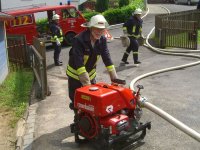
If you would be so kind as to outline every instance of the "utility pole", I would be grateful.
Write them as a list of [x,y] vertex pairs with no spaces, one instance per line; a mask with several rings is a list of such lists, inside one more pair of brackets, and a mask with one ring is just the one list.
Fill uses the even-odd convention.
[[2,11],[1,2],[1,0],[0,1],[0,11]]

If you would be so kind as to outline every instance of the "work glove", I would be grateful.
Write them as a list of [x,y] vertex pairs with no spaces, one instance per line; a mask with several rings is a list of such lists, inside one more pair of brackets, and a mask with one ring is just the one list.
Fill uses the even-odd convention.
[[57,38],[56,43],[59,47],[61,44],[59,40]]
[[130,45],[130,40],[128,36],[124,35],[122,36],[120,36],[120,37],[122,44],[123,47],[129,47]]
[[123,28],[123,32],[125,36],[126,35],[128,34],[126,29]]
[[115,80],[116,78],[117,80],[117,74],[115,68],[114,68],[110,71],[108,71],[111,81]]
[[88,72],[85,72],[79,75],[79,79],[81,83],[83,86],[90,85],[91,84]]
[[146,39],[145,38],[142,34],[138,39],[138,42],[140,46],[144,45]]

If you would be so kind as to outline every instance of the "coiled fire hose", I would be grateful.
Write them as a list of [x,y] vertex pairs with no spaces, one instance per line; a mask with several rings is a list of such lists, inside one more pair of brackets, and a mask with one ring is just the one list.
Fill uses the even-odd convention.
[[[138,101],[141,106],[142,106],[153,112],[173,125],[177,128],[185,133],[194,139],[200,142],[200,133],[192,129],[178,120],[161,109],[152,104],[144,99],[141,99]],[[146,43],[147,44],[143,45],[149,48],[153,51],[162,54],[169,55],[184,56],[198,58],[200,59],[200,57],[199,55],[187,54],[183,54],[186,53],[194,52],[193,50],[186,51],[184,50],[185,51],[178,50],[180,51],[175,51],[156,48],[150,45],[148,41],[148,40],[150,36],[153,32],[155,28],[155,26],[150,32],[147,37],[146,39]],[[200,64],[200,61],[196,61],[196,62],[186,64],[178,66],[158,70],[141,75],[132,80],[130,84],[130,88],[135,91],[134,88],[135,83],[143,78],[157,74],[165,72],[188,67]],[[195,50],[195,52],[199,52],[200,52],[199,50]]]

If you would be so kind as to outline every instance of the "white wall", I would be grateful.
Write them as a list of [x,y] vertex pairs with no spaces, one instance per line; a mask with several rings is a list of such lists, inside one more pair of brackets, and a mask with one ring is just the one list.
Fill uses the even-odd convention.
[[4,22],[0,21],[0,84],[3,82],[6,77],[8,73],[8,66],[7,57],[7,53],[5,41],[5,33],[4,26]]
[[[59,5],[61,1],[63,5],[64,4],[67,4],[67,1],[69,0],[1,0],[2,10],[3,11],[4,11],[15,8],[24,7],[36,5]],[[79,0],[72,0],[71,0],[71,4],[76,5],[74,6],[78,6]],[[80,1],[84,1],[82,0],[80,0]]]

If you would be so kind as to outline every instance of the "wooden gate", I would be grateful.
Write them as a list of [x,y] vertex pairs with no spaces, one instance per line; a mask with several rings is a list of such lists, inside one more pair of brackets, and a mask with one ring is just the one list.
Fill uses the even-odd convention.
[[31,66],[33,69],[33,73],[34,71],[35,78],[37,82],[36,83],[36,88],[35,93],[37,98],[44,99],[45,99],[45,97],[50,95],[52,93],[49,90],[47,79],[46,61],[46,48],[44,42],[40,41],[38,38],[34,37],[33,41],[33,45],[30,46],[30,52],[31,62]]
[[198,30],[200,27],[200,11],[198,10],[189,10],[191,11],[178,12],[170,14],[158,15],[156,16],[155,21],[155,36],[158,42],[158,46],[162,48],[169,47],[173,47],[191,49],[197,49],[198,41]]
[[195,21],[190,21],[172,20],[163,20],[163,27],[161,31],[162,36],[161,38],[162,40],[161,47],[174,47],[192,49],[197,49],[197,35],[198,37],[197,22]]
[[18,68],[27,67],[29,64],[28,54],[26,53],[28,53],[27,48],[26,40],[24,35],[7,35],[7,42],[8,56],[11,68],[11,69],[14,68]]

